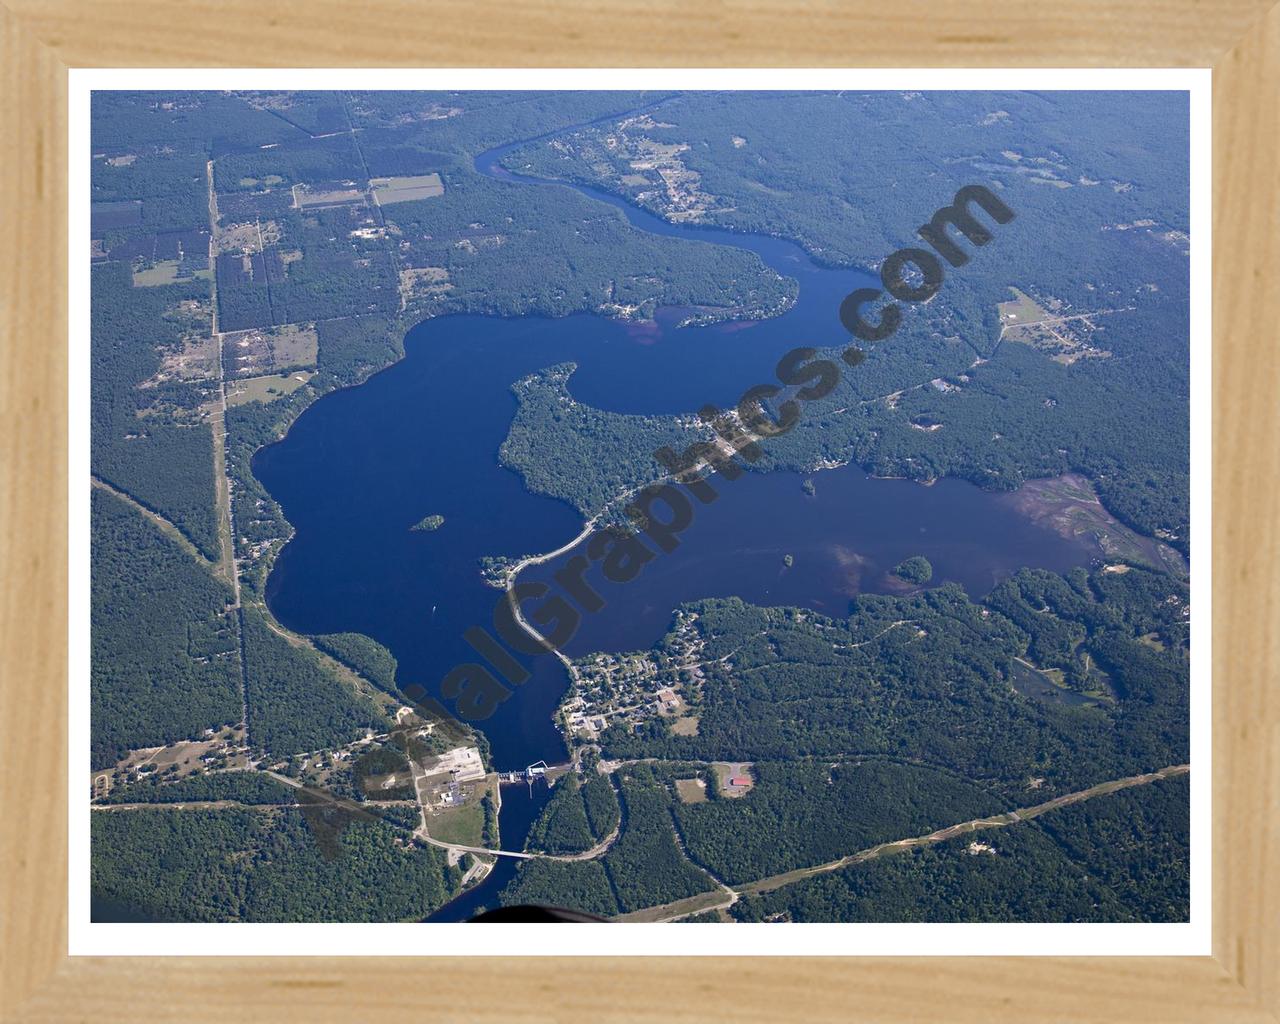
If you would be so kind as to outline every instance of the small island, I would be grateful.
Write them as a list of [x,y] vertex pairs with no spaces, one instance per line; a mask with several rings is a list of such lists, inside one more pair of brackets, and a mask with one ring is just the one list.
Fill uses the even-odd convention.
[[416,531],[433,531],[437,530],[444,524],[445,520],[442,515],[434,514],[425,517],[412,527],[411,530]]
[[802,485],[802,489],[807,496],[814,496],[816,493],[816,487],[814,481],[810,478],[803,481]]
[[788,553],[784,557],[783,561],[786,568],[791,568],[794,563],[794,558],[792,554]]
[[893,573],[904,581],[918,585],[922,585],[929,582],[933,575],[933,570],[930,562],[922,556],[917,555],[907,559],[894,568]]

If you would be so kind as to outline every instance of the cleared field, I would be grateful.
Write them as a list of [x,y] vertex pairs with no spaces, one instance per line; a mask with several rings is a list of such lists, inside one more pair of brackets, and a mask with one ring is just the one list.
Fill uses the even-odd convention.
[[458,794],[465,802],[460,805],[441,809],[432,808],[427,815],[427,830],[431,837],[444,842],[472,846],[483,846],[484,812],[482,801],[485,794],[497,786],[496,776],[489,776],[484,779],[458,785]]
[[145,270],[134,271],[132,275],[132,282],[135,287],[149,287],[173,284],[181,280],[198,279],[209,280],[212,276],[212,271],[208,269],[198,270],[184,277],[179,277],[180,261],[176,260],[165,260],[157,263]]
[[439,174],[434,172],[426,175],[370,179],[370,188],[375,202],[380,206],[441,196],[445,190]]
[[115,201],[96,202],[91,204],[91,224],[93,232],[136,226],[142,223],[142,200]]
[[1073,691],[1066,686],[1063,674],[1059,669],[1040,669],[1020,659],[1015,659],[1011,664],[1011,674],[1010,683],[1016,691],[1024,696],[1047,702],[1057,702],[1072,706],[1084,706],[1098,703],[1098,701],[1080,693]]
[[223,338],[224,350],[224,363],[230,376],[241,379],[282,373],[292,370],[305,370],[315,366],[318,352],[318,337],[312,323],[283,325],[279,327],[227,333]]
[[274,329],[269,335],[272,351],[273,369],[280,370],[295,367],[315,366],[318,352],[318,336],[313,324],[288,324]]
[[365,200],[361,190],[354,187],[344,187],[313,190],[307,185],[293,185],[292,192],[295,206],[300,209],[359,204]]
[[[118,773],[123,776],[136,769],[151,767],[158,773],[173,768],[168,777],[180,778],[205,769],[201,758],[216,753],[226,753],[230,767],[243,767],[246,761],[242,751],[227,749],[237,747],[244,742],[243,732],[237,726],[223,726],[214,735],[198,740],[179,741],[168,746],[137,749],[130,752],[113,767],[91,773],[91,782],[95,795],[102,795],[111,788],[111,777]],[[97,780],[106,779],[105,784]]]
[[140,386],[149,387],[177,380],[206,380],[216,376],[218,369],[218,356],[216,342],[211,336],[195,336],[184,339],[181,350],[162,352],[160,370]]
[[227,404],[231,406],[242,405],[251,402],[269,402],[295,391],[309,380],[314,375],[309,370],[291,374],[263,376],[229,382],[227,397]]
[[683,917],[704,912],[719,906],[727,906],[734,898],[723,889],[718,888],[710,891],[658,906],[645,908],[618,916],[613,920],[639,923],[667,921],[679,917]]
[[1042,308],[1030,297],[1018,289],[1011,287],[1010,291],[1015,295],[1015,299],[998,304],[1001,324],[1025,324],[1034,323],[1044,319],[1052,314]]
[[473,803],[460,807],[447,809],[430,816],[427,825],[430,836],[443,842],[477,847],[482,845],[483,810],[479,803]]
[[452,289],[447,269],[439,267],[424,267],[422,268],[408,268],[400,272],[400,291],[404,300],[441,295]]
[[1069,313],[1062,301],[1052,298],[1044,299],[1045,306],[1040,304],[1018,289],[1010,287],[1015,299],[998,304],[1001,327],[1001,338],[1032,347],[1062,365],[1069,366],[1082,359],[1111,357],[1112,353],[1091,343],[1101,329],[1096,321],[1097,317],[1129,310],[1103,309],[1090,312]]
[[260,185],[269,187],[283,183],[284,179],[278,175],[270,174],[261,179],[257,179],[249,177],[242,177],[239,181],[239,185],[247,187],[254,187]]
[[218,253],[229,252],[260,252],[263,245],[273,245],[279,241],[281,233],[278,223],[271,220],[257,222],[246,222],[232,223],[219,227],[215,236],[215,246]]
[[675,735],[684,736],[695,736],[698,734],[699,720],[699,716],[693,715],[678,718],[671,722],[671,730]]
[[680,779],[675,782],[677,794],[682,802],[686,804],[706,802],[707,798],[705,781],[700,779]]

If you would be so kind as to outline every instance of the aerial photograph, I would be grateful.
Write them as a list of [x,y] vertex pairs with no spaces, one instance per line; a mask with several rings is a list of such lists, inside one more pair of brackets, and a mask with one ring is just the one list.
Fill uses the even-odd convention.
[[94,923],[584,921],[714,923],[1182,923],[1191,919],[1190,110],[1187,91],[96,91],[91,96],[89,461],[90,589],[89,767],[90,891]]

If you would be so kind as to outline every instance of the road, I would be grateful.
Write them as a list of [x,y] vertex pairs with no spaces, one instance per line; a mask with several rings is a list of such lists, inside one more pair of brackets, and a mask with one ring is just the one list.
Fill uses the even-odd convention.
[[[1190,765],[1180,763],[1150,772],[1108,781],[1037,804],[947,826],[927,834],[883,842],[829,862],[784,872],[733,887],[703,868],[716,888],[690,897],[629,912],[614,919],[622,921],[665,923],[712,911],[727,910],[744,896],[770,892],[818,875],[834,872],[881,857],[947,841],[966,834],[1023,823],[1062,807],[1189,773]],[[617,840],[621,829],[620,822],[603,840],[584,852],[563,855],[503,850],[442,841],[429,835],[425,823],[413,832],[415,837],[430,845],[457,853],[525,860],[539,859],[566,862],[589,861],[603,856]],[[189,801],[178,804],[141,803],[137,804],[93,805],[93,811],[128,811],[160,807],[178,810],[241,806],[237,801]],[[299,781],[267,769],[263,773],[294,789],[307,788]],[[356,814],[368,816],[367,808],[335,797],[328,797],[335,805],[348,806]],[[673,835],[684,856],[693,863],[673,822]],[[323,790],[306,789],[321,801],[327,796]],[[264,805],[242,805],[256,809]],[[299,806],[295,804],[280,804],[276,806]]]
[[621,916],[618,920],[669,922],[714,909],[727,908],[743,895],[769,892],[820,874],[829,873],[883,856],[941,842],[969,833],[1028,821],[1055,809],[1122,790],[1189,773],[1190,764],[1163,767],[1156,771],[1109,781],[1035,805],[1010,811],[1003,814],[959,823],[925,835],[885,842],[830,862],[787,872],[733,887],[723,883],[724,897],[708,901],[715,893],[708,893],[643,909]]
[[136,511],[149,520],[173,540],[183,550],[207,569],[214,568],[213,564],[175,524],[160,514],[148,508],[128,493],[120,490],[96,475],[91,475],[91,485],[112,495],[129,505]]
[[1130,311],[1134,311],[1137,307],[1125,307],[1116,309],[1103,309],[1083,313],[1060,316],[1047,316],[1039,320],[1011,322],[1002,326],[999,337],[1003,338],[1004,334],[1011,328],[1038,326],[1049,324],[1066,322],[1074,320],[1086,320],[1096,316],[1106,315]]
[[218,357],[218,397],[210,407],[213,436],[214,479],[218,511],[218,532],[220,548],[220,574],[233,588],[235,609],[240,607],[240,587],[237,563],[234,552],[233,518],[231,504],[231,484],[226,469],[226,381],[223,348],[223,334],[219,331],[216,262],[217,255],[216,238],[218,217],[213,178],[213,162],[208,160],[206,167],[210,224],[209,261],[212,272],[211,291],[212,312],[211,331]]
[[247,669],[239,574],[235,554],[231,480],[227,470],[227,435],[226,424],[227,400],[222,333],[219,329],[217,279],[217,245],[218,216],[213,164],[212,160],[206,162],[209,219],[210,223],[209,260],[211,272],[211,332],[218,356],[218,396],[209,406],[212,433],[213,469],[218,518],[218,531],[220,554],[218,573],[232,588],[241,669],[239,691],[241,706],[242,741],[247,747],[250,742],[249,720],[247,702]]

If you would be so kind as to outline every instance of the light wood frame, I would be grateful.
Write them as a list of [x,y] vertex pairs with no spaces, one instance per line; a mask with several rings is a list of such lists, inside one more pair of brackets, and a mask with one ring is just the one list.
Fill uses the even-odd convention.
[[[1280,11],[1270,0],[1060,0],[1056,3],[814,0],[792,7],[778,0],[688,4],[659,0],[613,8],[584,0],[551,0],[544,8],[479,0],[340,2],[336,0],[229,0],[219,3],[166,0],[2,0],[0,34],[4,161],[0,194],[0,667],[0,1019],[7,1021],[222,1019],[336,1021],[387,1019],[493,1021],[919,1020],[1280,1021],[1280,638],[1274,628],[1280,596],[1275,482],[1280,476],[1280,289],[1271,277],[1280,266]],[[451,960],[300,958],[70,958],[67,954],[67,354],[67,69],[98,66],[291,66],[1146,66],[1214,68],[1214,507],[1213,956],[1200,958],[696,959]]]

